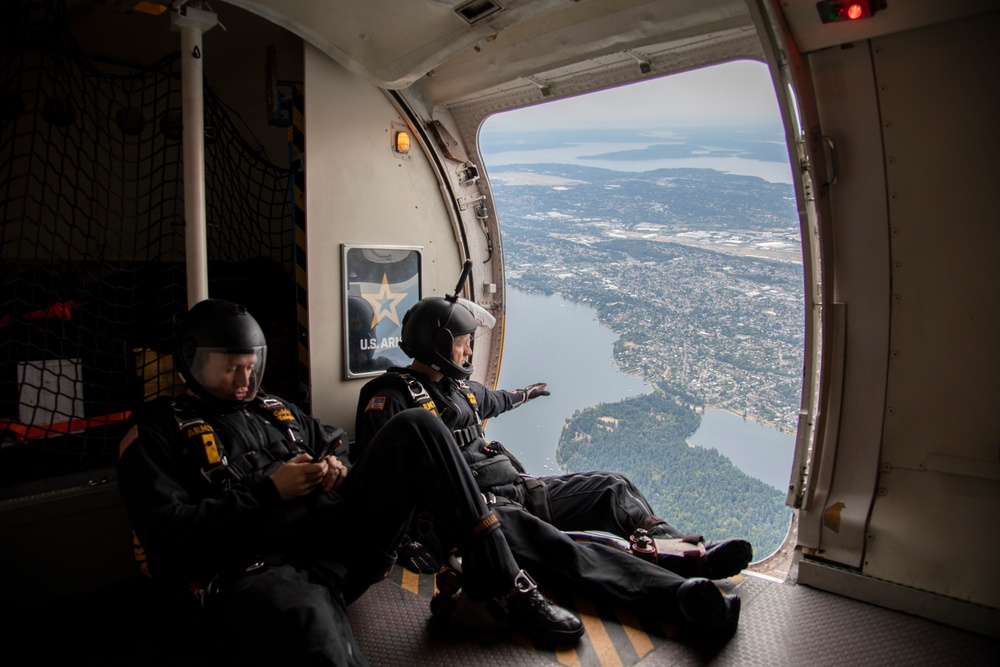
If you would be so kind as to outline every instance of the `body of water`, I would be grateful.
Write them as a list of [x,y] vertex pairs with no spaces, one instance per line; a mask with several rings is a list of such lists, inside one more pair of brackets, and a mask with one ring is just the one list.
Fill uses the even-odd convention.
[[[565,421],[577,411],[602,403],[615,402],[652,391],[650,385],[638,377],[622,373],[613,359],[613,345],[618,335],[598,323],[595,309],[554,296],[535,295],[508,288],[507,320],[499,388],[515,389],[537,382],[548,382],[551,396],[539,398],[488,422],[486,430],[488,439],[500,441],[520,459],[529,473],[540,476],[563,472],[555,460],[555,451]],[[708,410],[702,417],[702,425],[689,441],[691,445],[716,449],[746,473],[782,490],[787,488],[795,437],[720,410]]]
[[698,431],[688,439],[689,445],[718,450],[744,472],[782,491],[787,491],[796,436],[760,424],[723,410],[707,410],[702,416],[702,421]]
[[530,150],[506,151],[487,154],[485,158],[488,168],[494,172],[502,171],[502,165],[552,163],[601,168],[617,171],[642,172],[668,168],[707,168],[730,174],[756,176],[773,183],[792,183],[792,174],[789,162],[774,162],[735,157],[712,156],[656,159],[589,159],[584,157],[619,151],[645,149],[653,142],[641,143],[627,142],[585,142],[573,146]]
[[520,459],[530,473],[539,476],[562,472],[555,460],[555,452],[565,420],[578,411],[603,402],[613,402],[650,392],[652,388],[643,379],[620,372],[613,358],[613,345],[618,335],[599,324],[594,309],[554,296],[535,295],[508,289],[507,318],[499,388],[515,389],[537,382],[548,382],[551,396],[538,398],[511,412],[489,421],[486,431],[489,438],[503,443]]

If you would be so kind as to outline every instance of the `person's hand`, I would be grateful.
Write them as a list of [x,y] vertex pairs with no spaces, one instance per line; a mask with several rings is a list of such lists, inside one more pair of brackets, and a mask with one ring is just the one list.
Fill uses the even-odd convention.
[[339,488],[345,479],[348,473],[348,469],[340,460],[333,456],[328,456],[321,461],[327,468],[322,481],[322,487],[324,492],[328,492],[335,488]]
[[397,547],[397,562],[403,567],[415,573],[422,574],[433,574],[438,572],[443,568],[443,563],[429,548],[418,542],[412,541]]
[[512,407],[517,407],[535,398],[543,396],[549,396],[550,392],[547,389],[547,383],[534,383],[522,389],[518,389],[511,392],[514,396],[514,402]]
[[290,500],[307,495],[320,485],[325,484],[330,467],[326,459],[315,463],[310,454],[304,453],[298,455],[287,461],[269,476],[277,488],[280,497],[284,500]]

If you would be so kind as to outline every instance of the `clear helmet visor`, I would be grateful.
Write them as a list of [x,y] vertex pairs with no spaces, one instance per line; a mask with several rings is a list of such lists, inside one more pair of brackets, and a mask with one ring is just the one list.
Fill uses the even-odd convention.
[[496,323],[496,319],[491,313],[481,306],[476,303],[463,298],[458,298],[457,302],[467,308],[473,315],[476,321],[477,327],[476,331],[471,336],[473,344],[475,340],[487,334],[492,330]]
[[190,369],[193,378],[203,390],[224,401],[241,402],[249,402],[257,395],[263,377],[266,359],[266,346],[259,346],[248,350],[235,351],[225,348],[197,348]]
[[[476,340],[490,332],[495,325],[496,320],[486,309],[473,302],[463,298],[458,298],[457,302],[471,312],[475,319],[476,329],[468,334],[456,335],[453,340],[452,349],[452,359],[453,363],[471,373],[472,369],[472,360],[471,353],[474,349]],[[467,341],[468,347],[463,344]]]

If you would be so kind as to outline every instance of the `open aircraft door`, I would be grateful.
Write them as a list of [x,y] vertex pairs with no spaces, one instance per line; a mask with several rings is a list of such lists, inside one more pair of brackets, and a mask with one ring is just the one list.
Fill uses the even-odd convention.
[[991,73],[999,56],[993,36],[1000,27],[997,3],[897,3],[871,20],[831,25],[820,22],[814,2],[782,3],[752,3],[776,81],[791,96],[783,100],[786,113],[801,116],[787,124],[798,141],[803,184],[799,192],[807,270],[807,316],[814,328],[807,349],[806,378],[796,463],[788,501],[799,508],[798,542],[804,557],[797,568],[799,582],[985,632],[994,632],[1000,577],[993,563],[998,544],[994,518],[1000,510],[997,405],[1000,356],[995,345],[999,288],[992,254],[998,240],[989,192],[998,175],[994,156],[1000,148],[995,133],[983,132],[1000,111],[996,79]]

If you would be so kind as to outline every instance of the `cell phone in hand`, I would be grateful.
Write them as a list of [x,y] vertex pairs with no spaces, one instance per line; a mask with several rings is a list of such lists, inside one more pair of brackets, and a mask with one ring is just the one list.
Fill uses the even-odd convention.
[[342,441],[344,433],[342,429],[336,428],[332,432],[318,448],[313,460],[318,462],[334,452]]
[[313,461],[318,462],[326,458],[335,448],[337,442],[325,442],[317,451],[313,458]]

